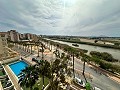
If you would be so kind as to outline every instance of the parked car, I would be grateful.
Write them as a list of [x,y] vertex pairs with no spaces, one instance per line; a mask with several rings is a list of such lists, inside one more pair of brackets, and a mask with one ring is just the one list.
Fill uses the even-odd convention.
[[93,90],[102,90],[100,88],[96,87],[94,87]]
[[74,80],[77,84],[83,87],[85,87],[85,83],[80,79],[76,77],[75,76]]

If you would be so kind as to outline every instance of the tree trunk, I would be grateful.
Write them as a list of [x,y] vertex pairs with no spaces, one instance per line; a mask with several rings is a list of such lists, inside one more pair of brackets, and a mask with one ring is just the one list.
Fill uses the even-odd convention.
[[33,86],[30,86],[30,90],[33,90],[32,87]]
[[38,58],[39,56],[39,47],[37,45],[38,53]]
[[74,52],[73,54],[73,73],[75,79],[74,67]]
[[85,61],[84,59],[83,70],[83,75],[85,79],[85,80],[87,84],[87,80],[84,73],[85,71]]
[[85,68],[85,62],[84,60],[83,67],[83,74],[84,76]]
[[43,76],[43,90],[44,88],[44,74]]
[[31,55],[32,53],[32,44],[31,46]]
[[43,44],[42,46],[42,61],[43,59]]
[[52,43],[51,45],[51,52],[52,50]]

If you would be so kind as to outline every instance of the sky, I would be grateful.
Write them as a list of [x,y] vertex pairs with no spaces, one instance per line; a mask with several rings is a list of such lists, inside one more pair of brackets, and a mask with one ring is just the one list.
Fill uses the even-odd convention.
[[0,31],[7,31],[13,29],[14,29],[21,33],[30,33],[46,35],[68,35],[87,36],[98,36],[102,35],[107,36],[113,36],[120,37],[120,0],[0,0]]

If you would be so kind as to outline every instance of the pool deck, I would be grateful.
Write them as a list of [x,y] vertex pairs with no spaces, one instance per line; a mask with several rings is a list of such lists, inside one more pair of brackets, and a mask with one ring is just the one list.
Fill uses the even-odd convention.
[[8,65],[5,65],[4,67],[12,81],[16,90],[22,90],[19,84],[18,85],[18,81],[15,76],[11,71],[12,70],[10,70]]
[[0,80],[0,90],[3,90],[3,88]]

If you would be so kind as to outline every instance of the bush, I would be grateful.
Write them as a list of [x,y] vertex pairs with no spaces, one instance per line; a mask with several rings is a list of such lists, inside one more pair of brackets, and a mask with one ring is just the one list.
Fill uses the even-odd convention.
[[90,54],[91,56],[96,57],[103,60],[111,62],[119,61],[116,59],[114,59],[112,55],[106,52],[102,52],[102,53],[95,51],[91,51]]
[[99,64],[101,68],[105,69],[106,70],[111,69],[112,65],[112,64],[102,61],[99,63]]
[[116,46],[119,46],[120,44],[120,43],[117,42],[113,44]]

